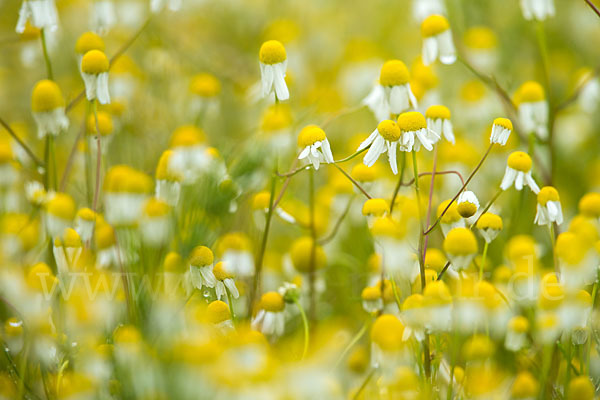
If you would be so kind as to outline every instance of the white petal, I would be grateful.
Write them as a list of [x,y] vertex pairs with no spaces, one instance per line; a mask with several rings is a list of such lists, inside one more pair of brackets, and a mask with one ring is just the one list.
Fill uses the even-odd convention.
[[373,142],[379,134],[378,130],[376,128],[369,136],[369,137],[362,142],[359,146],[356,151],[358,152],[364,149],[373,143]]
[[391,168],[394,175],[397,175],[398,171],[396,156],[397,152],[397,142],[391,142],[393,143],[389,144],[388,151],[388,157]]
[[424,65],[427,66],[431,65],[436,60],[438,52],[438,45],[437,40],[433,37],[423,39],[422,60]]
[[505,172],[503,179],[500,186],[502,190],[506,190],[511,187],[517,175],[517,171],[507,166]]

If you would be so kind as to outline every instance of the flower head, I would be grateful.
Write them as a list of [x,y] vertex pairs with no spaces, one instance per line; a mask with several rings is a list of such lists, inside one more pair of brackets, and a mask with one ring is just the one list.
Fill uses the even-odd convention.
[[429,129],[425,117],[420,112],[414,111],[401,113],[398,118],[397,125],[402,133],[402,137],[400,143],[400,150],[408,152],[415,151],[419,151],[422,144],[429,151],[433,150],[433,145],[440,139],[437,133]]
[[426,111],[425,116],[427,120],[427,125],[429,130],[436,133],[440,138],[443,135],[450,143],[454,144],[455,140],[452,123],[450,119],[451,117],[451,113],[449,109],[442,105],[431,105]]
[[276,40],[270,40],[263,43],[259,52],[260,67],[261,71],[262,93],[264,98],[274,92],[277,100],[285,100],[289,99],[289,93],[285,79],[287,64],[287,56],[285,48],[282,43]]
[[110,99],[108,81],[108,73],[110,65],[109,61],[105,54],[100,50],[94,49],[85,53],[81,60],[81,70],[86,89],[86,96],[88,100],[98,99],[100,104],[110,104]]
[[333,163],[334,161],[329,142],[324,131],[316,125],[308,125],[302,129],[298,137],[298,146],[303,149],[297,158],[301,160],[307,158],[317,171],[322,162],[329,163]]
[[511,120],[504,118],[496,118],[493,122],[490,139],[490,143],[494,144],[495,143],[505,146],[510,135],[513,130],[513,126]]
[[525,185],[529,186],[532,191],[537,194],[539,192],[539,188],[532,176],[531,172],[532,162],[531,158],[527,153],[520,151],[515,151],[508,157],[506,171],[500,186],[502,190],[506,190],[514,184],[517,190],[522,190],[523,186]]
[[56,136],[61,132],[66,130],[69,125],[69,121],[65,114],[65,102],[61,91],[58,85],[54,82],[50,80],[41,80],[35,86],[32,93],[31,102],[31,106],[33,115],[38,127],[38,137],[42,138],[48,135]]
[[451,64],[455,62],[456,58],[456,53],[448,20],[443,15],[430,15],[421,23],[421,31],[423,38],[423,47],[422,56],[424,65],[431,65],[437,58],[444,64]]
[[561,224],[563,221],[562,209],[558,192],[553,186],[544,186],[537,195],[537,211],[535,221],[538,225],[546,225],[554,223]]

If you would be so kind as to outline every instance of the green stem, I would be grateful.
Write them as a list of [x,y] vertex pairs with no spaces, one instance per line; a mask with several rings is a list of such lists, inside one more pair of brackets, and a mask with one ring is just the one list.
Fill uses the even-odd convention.
[[403,177],[406,164],[406,152],[402,151],[402,157],[400,173],[398,179],[398,181],[393,194],[390,205],[390,215],[392,214],[395,204],[396,199],[400,189],[403,184]]
[[357,400],[361,398],[361,394],[364,390],[370,381],[374,374],[376,370],[372,369],[369,373],[365,378],[365,379],[353,397],[353,400]]
[[229,305],[229,307],[232,319],[234,326],[236,323],[236,315],[234,310],[233,297],[229,289],[226,285],[224,285],[228,301]]
[[[570,334],[565,334],[565,338],[567,342],[566,345],[566,356],[565,354],[566,365],[565,378],[563,392],[563,396],[566,400],[568,397],[568,390],[571,374],[571,369],[572,363],[571,365],[572,353],[572,342]],[[587,339],[591,341],[591,338]]]
[[97,101],[94,99],[92,104],[96,130],[97,157],[96,164],[96,183],[92,207],[92,211],[96,212],[97,208],[100,189],[101,171],[102,154],[101,143],[101,135],[99,127],[98,117],[97,112]]
[[299,300],[297,298],[293,300],[295,304],[298,308],[302,318],[304,334],[303,350],[301,360],[304,360],[307,354],[310,339],[309,326],[307,317],[303,307],[302,306]]
[[53,72],[52,67],[47,48],[45,33],[45,31],[43,27],[40,31],[40,35],[43,54],[44,60],[45,62],[48,79],[53,80]]
[[369,321],[366,321],[361,328],[355,335],[352,339],[344,349],[334,365],[334,368],[338,366],[343,360],[352,347],[354,347],[366,332],[369,325]]
[[479,277],[479,281],[482,281],[483,279],[483,270],[486,259],[489,243],[486,239],[484,246],[482,257],[480,264]]
[[554,230],[554,223],[551,223],[548,225],[550,238],[552,248],[552,252],[553,262],[554,267],[557,278],[559,277],[560,273],[558,262],[555,252],[556,238]]
[[315,195],[314,172],[312,168],[309,172],[309,202],[310,224],[310,230],[312,241],[310,257],[309,280],[309,287],[310,307],[309,311],[312,321],[315,321],[316,317],[316,263],[316,248],[317,242],[315,220]]

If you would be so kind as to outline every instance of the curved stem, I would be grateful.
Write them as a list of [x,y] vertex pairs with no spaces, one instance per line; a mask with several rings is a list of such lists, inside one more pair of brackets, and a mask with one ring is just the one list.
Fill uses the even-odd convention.
[[236,315],[234,309],[233,298],[229,289],[226,285],[224,285],[228,301],[229,305],[229,307],[232,319],[234,326],[236,323]]
[[399,173],[398,181],[393,194],[390,205],[390,215],[392,214],[395,204],[396,199],[400,189],[404,184],[402,183],[406,164],[406,152],[402,152],[402,158],[400,174]]
[[353,201],[356,195],[352,195],[348,201],[346,206],[343,212],[338,219],[331,233],[325,237],[321,238],[318,242],[321,246],[327,243],[333,239],[336,235],[340,228],[343,221],[347,215],[350,210]]
[[362,337],[365,333],[366,332],[369,325],[369,321],[366,321],[361,328],[355,335],[344,349],[342,352],[334,365],[334,368],[338,366],[343,360],[352,347],[354,347]]
[[47,48],[45,33],[45,31],[43,27],[40,31],[40,36],[42,48],[43,56],[45,63],[48,79],[53,80],[53,72],[52,67]]
[[0,118],[0,123],[7,131],[10,135],[19,145],[27,154],[38,167],[44,167],[45,165],[41,160],[37,158],[33,152],[18,136],[10,126],[7,122]]
[[[433,195],[435,179],[437,162],[437,145],[434,145],[433,163],[431,175],[430,188],[428,201],[428,205],[426,217],[426,227],[429,227],[430,221]],[[422,259],[424,265],[428,244],[429,236],[427,235],[424,240]]]
[[336,164],[332,164],[348,179],[365,195],[368,199],[372,198],[360,184],[352,178],[349,174]]
[[486,239],[484,246],[482,257],[480,264],[479,275],[479,281],[482,281],[483,279],[483,270],[485,262],[489,244],[489,243]]
[[97,208],[100,189],[101,171],[102,152],[101,145],[101,135],[99,127],[98,117],[97,112],[97,102],[95,99],[93,102],[93,112],[95,121],[96,133],[97,154],[96,167],[96,182],[93,201],[92,206],[92,210],[96,213]]
[[339,160],[334,161],[334,163],[341,163],[352,160],[354,158],[362,153],[366,151],[370,148],[370,145],[365,148],[359,151],[358,151],[347,157]]
[[303,350],[301,360],[304,360],[306,356],[308,351],[309,341],[310,340],[309,325],[307,317],[305,311],[300,302],[296,297],[293,301],[298,308],[302,318],[304,334]]

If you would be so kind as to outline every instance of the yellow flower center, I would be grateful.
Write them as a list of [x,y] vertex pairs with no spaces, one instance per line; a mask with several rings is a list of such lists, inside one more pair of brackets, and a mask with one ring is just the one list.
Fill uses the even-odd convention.
[[477,26],[468,29],[465,34],[464,39],[465,45],[470,48],[474,49],[483,50],[494,49],[497,45],[497,39],[496,35],[490,28],[483,26]]
[[377,130],[382,137],[386,140],[391,142],[396,141],[401,137],[401,133],[399,128],[395,122],[390,120],[384,120],[378,124]]
[[326,134],[321,128],[316,125],[308,125],[303,128],[299,134],[297,142],[299,147],[304,148],[304,147],[313,145],[316,141],[322,141],[326,139]]
[[510,119],[504,118],[497,118],[493,121],[493,125],[499,126],[511,131],[513,130],[513,125]]
[[476,227],[482,230],[489,229],[498,230],[502,230],[503,224],[501,217],[495,214],[489,212],[485,212],[487,213],[482,214],[477,223]]
[[449,119],[451,118],[451,114],[450,110],[446,107],[442,105],[431,105],[426,111],[426,115],[425,113],[426,118],[433,119]]
[[153,188],[153,180],[144,173],[125,165],[116,165],[111,168],[106,175],[103,187],[105,191],[115,193],[125,193],[146,194],[151,192]]
[[419,130],[427,128],[426,118],[419,112],[415,111],[411,111],[400,114],[397,124],[401,131],[406,132],[415,132]]
[[408,83],[410,77],[409,72],[406,66],[402,61],[398,60],[389,60],[384,63],[381,69],[380,74],[379,81],[380,85],[389,87],[393,86],[397,86],[404,85]]
[[585,246],[584,241],[576,234],[572,232],[564,232],[557,236],[555,249],[556,255],[570,265],[578,265],[584,258],[587,252],[587,246]]
[[264,113],[262,117],[261,128],[264,132],[272,132],[281,130],[290,127],[293,121],[290,109],[287,104],[276,104],[269,107]]
[[173,133],[171,137],[169,145],[171,148],[193,146],[205,142],[205,136],[204,132],[200,129],[192,125],[184,125],[177,128]]
[[253,209],[258,210],[263,210],[268,208],[269,207],[270,199],[270,193],[267,191],[263,191],[258,193],[254,196],[252,205]]
[[[458,221],[462,218],[458,211],[458,207],[456,202],[452,202],[452,203],[448,209],[445,213],[441,218],[440,222],[446,224],[450,224]],[[438,219],[442,213],[446,208],[448,204],[451,200],[449,199],[444,201],[438,206],[437,213]]]
[[523,103],[544,101],[545,97],[545,93],[543,87],[538,83],[534,81],[527,81],[521,85],[517,92],[515,96],[515,102],[518,104]]
[[192,251],[190,257],[190,262],[189,260],[190,265],[200,267],[207,266],[212,264],[214,260],[214,256],[212,251],[208,247],[204,246],[196,246]]
[[437,305],[443,305],[448,304],[452,302],[452,297],[448,288],[446,284],[442,281],[437,280],[427,284],[423,294],[426,305],[436,306]]
[[83,55],[92,50],[98,50],[104,52],[105,46],[103,39],[97,34],[93,32],[84,32],[78,39],[75,46],[75,51],[79,54]]
[[352,168],[351,175],[354,179],[360,182],[373,182],[377,178],[376,173],[376,169],[374,166],[370,167],[367,166],[362,163],[357,164]]
[[260,49],[259,54],[259,58],[261,63],[271,65],[280,63],[286,60],[287,57],[285,48],[282,43],[276,40],[270,40],[263,43]]
[[109,224],[105,223],[100,223],[102,224],[97,224],[95,231],[95,235],[96,245],[98,249],[106,249],[112,246],[115,242],[115,236],[113,228]]
[[545,205],[549,201],[559,201],[559,196],[558,192],[554,187],[550,186],[546,186],[542,188],[537,196],[537,200],[540,205]]
[[[104,111],[97,111],[97,124],[101,135],[104,136],[110,135],[114,130],[112,118],[110,114]],[[88,117],[87,124],[87,130],[89,134],[93,135],[97,135],[96,122],[96,116],[92,114]]]
[[83,220],[88,221],[93,221],[96,217],[96,213],[89,208],[85,207],[80,209],[79,209],[77,213],[77,217]]
[[508,158],[507,165],[511,168],[518,171],[525,172],[530,171],[532,165],[532,161],[530,157],[527,153],[520,151],[512,152]]
[[423,37],[429,37],[437,35],[449,29],[450,28],[448,20],[444,16],[440,15],[431,15],[424,20],[421,25],[421,30]]
[[517,316],[512,318],[509,322],[509,326],[512,331],[519,333],[526,333],[529,329],[529,324],[528,319],[522,316]]
[[221,90],[221,86],[220,82],[214,75],[207,73],[202,73],[193,77],[190,86],[190,93],[203,97],[214,97],[218,95]]
[[569,399],[588,400],[593,400],[595,397],[595,389],[593,384],[590,380],[586,375],[583,375],[573,378],[569,384],[569,389],[568,391],[569,395]]
[[214,265],[213,270],[213,274],[215,275],[216,279],[222,281],[228,278],[231,278],[231,276],[225,269],[224,263],[223,262],[219,262]]
[[58,85],[54,82],[50,80],[40,80],[35,86],[32,93],[31,106],[33,112],[46,112],[54,110],[60,107],[64,107],[64,99],[61,91]]
[[462,227],[451,229],[444,240],[443,245],[444,251],[449,254],[459,256],[475,254],[478,249],[477,241],[474,235],[470,229]]
[[66,220],[72,220],[76,214],[76,210],[75,203],[72,198],[72,197],[67,194],[63,193],[56,193],[52,199],[47,203],[46,209],[48,213],[59,218]]
[[68,248],[81,247],[82,245],[81,239],[79,235],[74,229],[70,228],[66,228],[63,235],[63,246]]
[[381,198],[373,198],[368,200],[363,204],[362,213],[363,215],[368,216],[366,215],[379,217],[383,215],[390,210],[387,201]]
[[163,201],[155,198],[150,198],[146,203],[144,207],[144,215],[151,217],[162,217],[168,214],[169,210],[169,205]]
[[590,217],[594,217],[596,218],[600,217],[600,193],[588,193],[580,199],[578,206],[580,211],[583,215]]
[[402,337],[404,330],[404,326],[400,320],[396,316],[388,314],[378,316],[371,329],[371,340],[383,350],[388,351],[394,351],[400,349],[402,345]]
[[89,74],[95,75],[109,71],[109,61],[103,51],[97,50],[89,50],[83,57],[81,63],[81,68],[82,72]]
[[460,96],[463,100],[467,102],[472,103],[480,101],[484,97],[486,93],[486,89],[483,83],[477,80],[473,80],[466,83],[461,87],[460,92]]
[[[311,268],[311,254],[314,242],[311,237],[303,237],[296,240],[291,247],[290,254],[294,268],[300,272],[310,272]],[[315,245],[314,252],[315,252],[314,263],[314,268],[315,270],[323,268],[326,263],[326,256],[322,247],[318,245]]]
[[214,324],[217,324],[227,320],[231,319],[231,314],[228,305],[224,302],[219,300],[215,300],[208,305],[206,309],[208,321]]
[[284,310],[285,304],[283,297],[278,293],[274,291],[266,293],[262,295],[261,300],[261,306],[265,311],[272,312],[280,312]]
[[446,257],[442,251],[436,248],[429,248],[427,251],[424,264],[426,268],[430,268],[437,272],[441,271],[447,261]]
[[418,294],[413,294],[407,297],[404,301],[402,305],[402,311],[413,309],[418,309],[424,306],[424,299],[423,295],[416,293]]
[[369,301],[373,301],[377,300],[381,298],[381,288],[378,286],[371,286],[363,289],[361,296],[362,300]]
[[394,238],[401,239],[404,233],[400,225],[388,217],[382,217],[375,220],[371,229],[371,232],[374,236]]
[[175,271],[179,270],[182,265],[182,259],[180,255],[176,252],[172,251],[166,255],[164,263],[164,269],[167,271]]
[[47,264],[43,262],[39,262],[30,268],[26,281],[28,285],[33,288],[39,290],[44,290],[44,282],[45,284],[46,290],[51,290],[55,278],[50,268]]
[[472,216],[476,213],[477,209],[477,205],[467,201],[463,201],[465,202],[458,203],[457,206],[457,210],[460,215],[464,218],[468,218]]

